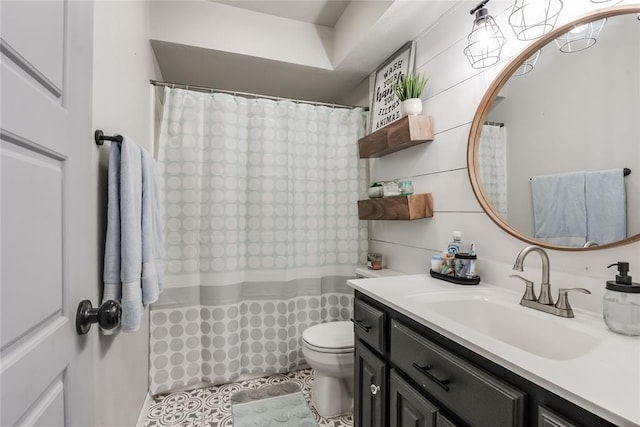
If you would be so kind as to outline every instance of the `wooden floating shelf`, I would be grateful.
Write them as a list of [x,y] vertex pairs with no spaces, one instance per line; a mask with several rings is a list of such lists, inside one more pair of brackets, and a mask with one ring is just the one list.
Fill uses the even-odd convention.
[[423,115],[408,115],[358,140],[359,148],[359,155],[361,159],[368,158],[374,158],[383,156],[409,147],[433,140],[433,132],[432,117]]
[[425,193],[406,196],[395,196],[363,200],[358,200],[358,209],[359,219],[364,220],[412,220],[425,218],[429,218],[433,216],[433,199],[431,193]]

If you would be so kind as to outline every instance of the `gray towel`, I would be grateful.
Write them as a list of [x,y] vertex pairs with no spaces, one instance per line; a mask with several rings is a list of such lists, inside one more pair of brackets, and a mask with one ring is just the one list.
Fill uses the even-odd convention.
[[587,172],[585,176],[585,190],[587,229],[587,240],[596,242],[600,245],[614,242],[626,238],[626,196],[624,184],[624,176],[622,168],[591,172]]
[[121,327],[123,331],[133,331],[138,330],[143,309],[142,304],[141,276],[142,272],[142,232],[141,228],[142,208],[142,153],[140,148],[125,136],[121,146],[120,191],[120,219],[121,241],[120,253],[121,257],[121,265],[120,276],[122,284],[122,316]]
[[[104,285],[102,302],[109,300],[120,301],[122,290],[120,276],[120,163],[121,153],[119,144],[111,144],[108,172],[107,224],[105,244],[103,280]],[[101,329],[104,334],[109,335],[115,333],[116,329],[107,330]]]
[[107,225],[107,237],[105,245],[104,286],[103,300],[112,299],[120,302],[122,307],[121,329],[126,332],[138,330],[145,305],[157,300],[160,289],[159,259],[162,255],[161,225],[156,177],[152,158],[148,153],[125,136],[121,145],[112,143],[109,170],[109,183]]
[[568,246],[583,246],[586,241],[587,232],[585,196],[584,192],[585,184],[585,172],[573,172],[564,174],[537,176],[532,178],[532,189],[534,213],[535,237],[541,240],[556,244]]

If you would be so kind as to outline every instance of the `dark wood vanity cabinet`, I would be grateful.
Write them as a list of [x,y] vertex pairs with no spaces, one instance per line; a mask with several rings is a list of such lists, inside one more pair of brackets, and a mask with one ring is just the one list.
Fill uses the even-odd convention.
[[387,393],[388,389],[387,382],[387,364],[372,352],[360,341],[355,344],[354,400],[358,402],[354,409],[354,421],[355,425],[375,427],[385,427]]
[[611,427],[615,425],[558,396],[439,334],[356,290],[354,303],[355,361],[354,427],[509,427]]

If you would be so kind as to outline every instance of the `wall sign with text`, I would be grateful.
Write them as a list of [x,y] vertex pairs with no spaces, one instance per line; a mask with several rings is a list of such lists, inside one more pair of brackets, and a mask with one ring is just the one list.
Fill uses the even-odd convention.
[[415,59],[415,42],[408,42],[392,55],[379,67],[370,75],[370,81],[373,81],[373,90],[370,94],[371,105],[370,108],[370,133],[375,131],[399,119],[400,119],[400,102],[395,94],[393,90],[393,85],[404,75],[413,71]]

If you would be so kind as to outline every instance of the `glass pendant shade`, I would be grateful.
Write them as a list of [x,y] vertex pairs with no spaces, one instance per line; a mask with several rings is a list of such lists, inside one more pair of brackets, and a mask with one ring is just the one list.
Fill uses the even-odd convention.
[[539,49],[519,66],[513,74],[513,76],[520,76],[528,73],[533,70],[538,59],[541,54],[541,49]]
[[563,7],[563,2],[560,0],[516,0],[509,18],[509,23],[518,39],[524,41],[533,40],[540,37],[553,29]]
[[472,30],[468,37],[467,47],[463,51],[473,68],[483,68],[493,65],[499,61],[502,48],[507,41],[496,22],[488,13],[487,9],[483,8],[476,12],[476,18],[474,22]]
[[595,44],[601,30],[606,22],[606,17],[604,19],[577,26],[571,30],[555,39],[555,41],[561,52],[568,53],[578,52],[588,48]]

